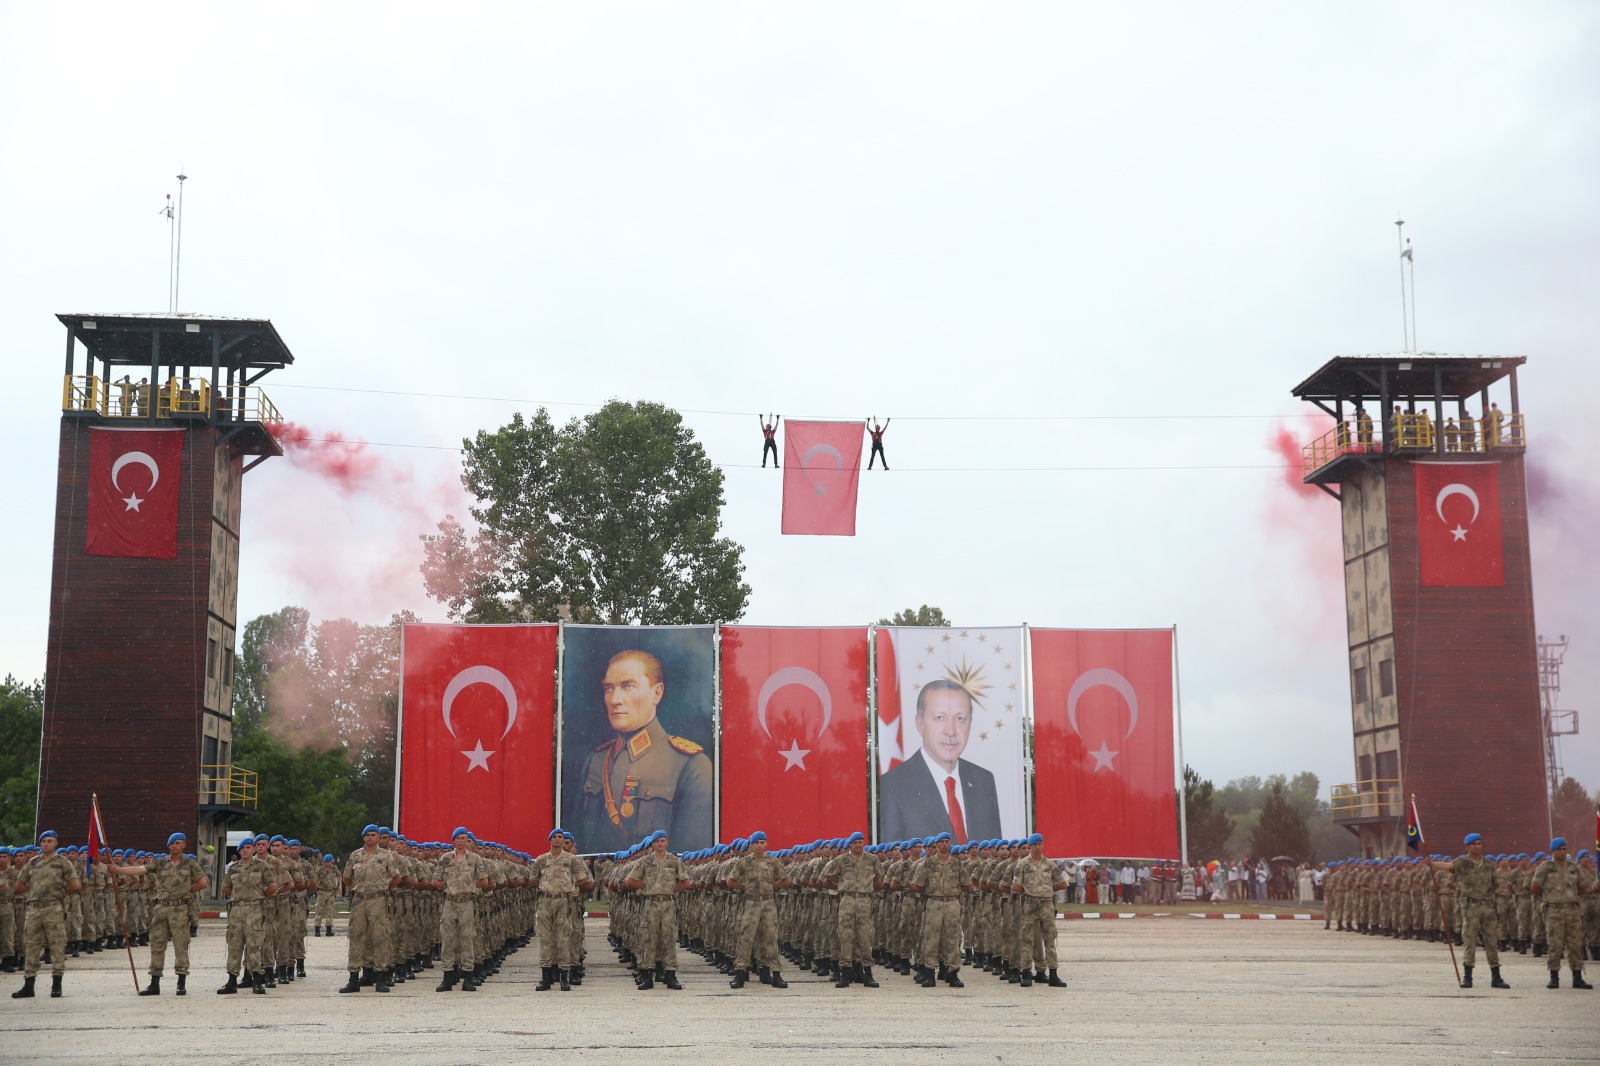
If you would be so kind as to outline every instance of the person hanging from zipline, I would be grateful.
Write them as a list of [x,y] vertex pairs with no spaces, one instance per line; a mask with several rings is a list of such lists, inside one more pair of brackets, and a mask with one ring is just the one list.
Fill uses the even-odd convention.
[[869,470],[873,469],[873,465],[876,460],[882,458],[885,470],[889,470],[883,447],[883,437],[892,419],[886,419],[880,427],[874,414],[868,421],[868,430],[872,441],[869,459]]
[[769,450],[772,455],[774,469],[779,468],[778,455],[775,440],[778,425],[781,421],[781,415],[774,413],[771,422],[766,422],[766,416],[758,413],[758,422],[761,426],[764,438],[762,468],[766,468],[766,460]]

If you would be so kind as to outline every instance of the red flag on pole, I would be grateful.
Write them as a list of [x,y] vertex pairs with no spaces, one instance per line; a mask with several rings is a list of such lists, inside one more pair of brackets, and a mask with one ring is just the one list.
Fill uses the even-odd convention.
[[101,852],[105,847],[105,838],[100,810],[98,804],[97,795],[92,795],[90,824],[87,836],[87,849],[86,872],[92,876],[94,866],[100,859]]
[[877,687],[877,774],[880,776],[902,763],[905,756],[898,672],[892,630],[880,627],[876,633],[877,661],[876,665]]
[[868,828],[867,751],[867,636],[865,628],[777,628],[729,626],[722,628],[723,736],[721,807],[721,835],[728,840],[762,828],[775,842],[796,843]]
[[1502,529],[1499,496],[1498,462],[1479,463],[1414,463],[1416,492],[1418,546],[1421,584],[1428,587],[1501,587],[1504,583]]
[[95,429],[90,434],[86,554],[106,556],[172,559],[176,557],[179,490],[185,431],[180,429]]
[[466,825],[479,837],[533,852],[542,848],[553,825],[556,625],[417,625],[403,628],[399,828],[417,839],[448,840],[455,825]]
[[1415,798],[1412,797],[1409,808],[1406,843],[1409,850],[1415,852],[1421,850],[1425,845],[1419,814],[1417,810]]
[[1035,732],[1036,823],[1055,855],[1173,858],[1178,852],[1173,727],[1172,632],[1166,629],[1122,631],[1032,629],[1031,634]]
[[828,421],[797,422],[785,422],[785,448],[782,534],[854,536],[863,430],[863,423]]

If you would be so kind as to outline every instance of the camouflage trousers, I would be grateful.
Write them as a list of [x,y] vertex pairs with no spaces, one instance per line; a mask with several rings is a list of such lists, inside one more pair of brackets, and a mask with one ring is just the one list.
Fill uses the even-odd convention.
[[644,902],[641,931],[636,956],[641,969],[648,965],[660,965],[663,969],[675,971],[677,967],[677,931],[676,906],[672,898],[647,898]]
[[956,899],[947,900],[928,898],[923,907],[921,948],[919,958],[921,965],[930,968],[940,963],[952,969],[959,968],[961,945],[960,905]]
[[357,898],[351,905],[349,930],[348,969],[352,971],[365,967],[384,970],[392,964],[392,933],[386,898],[382,896]]
[[476,964],[477,958],[476,900],[471,896],[460,898],[445,898],[440,908],[439,937],[441,948],[441,961],[446,969],[466,970]]
[[17,953],[17,949],[12,902],[9,898],[0,899],[0,959],[6,958]]
[[322,891],[318,896],[315,915],[317,925],[331,925],[335,912],[336,897],[332,891]]
[[1461,902],[1461,922],[1464,947],[1463,966],[1474,966],[1476,944],[1480,930],[1483,936],[1486,953],[1490,967],[1499,966],[1499,951],[1500,930],[1496,905],[1493,900],[1483,901],[1471,900],[1463,898]]
[[1025,971],[1032,969],[1035,963],[1035,944],[1043,944],[1040,960],[1046,969],[1055,970],[1058,964],[1056,948],[1056,915],[1053,897],[1027,897],[1022,898],[1019,903],[1020,918],[1019,935],[1019,968]]
[[62,900],[50,901],[30,901],[27,908],[24,936],[25,958],[24,976],[32,977],[37,974],[42,953],[47,944],[51,953],[53,975],[64,975],[66,966],[66,927],[65,908]]
[[1551,903],[1546,905],[1546,937],[1548,944],[1548,960],[1550,971],[1555,972],[1559,970],[1563,953],[1565,953],[1569,967],[1575,973],[1583,968],[1583,936],[1580,906],[1576,903]]
[[775,902],[770,898],[746,898],[740,916],[738,944],[735,956],[737,969],[750,970],[753,955],[756,965],[775,970],[781,968],[777,942],[777,918]]
[[228,952],[227,973],[237,976],[248,961],[251,970],[262,970],[267,965],[263,956],[263,948],[266,937],[266,930],[262,900],[234,901],[230,906],[226,936]]
[[571,930],[572,911],[570,898],[566,895],[553,895],[541,894],[538,901],[537,920],[537,935],[540,942],[540,965],[567,968],[573,965]]
[[189,974],[189,944],[190,940],[189,903],[185,900],[180,902],[155,903],[152,908],[149,931],[150,949],[149,970],[150,976],[159,976],[163,973],[166,950],[169,938],[173,946],[174,973],[185,976]]
[[837,924],[839,953],[837,961],[843,964],[857,963],[868,966],[873,965],[872,953],[874,945],[871,898],[865,895],[857,896],[843,895],[839,898]]

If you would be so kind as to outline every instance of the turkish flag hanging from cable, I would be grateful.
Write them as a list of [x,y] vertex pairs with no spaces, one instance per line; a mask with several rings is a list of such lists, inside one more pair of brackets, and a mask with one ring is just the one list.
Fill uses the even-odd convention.
[[103,556],[176,559],[179,494],[185,431],[181,429],[135,429],[97,428],[90,432],[86,554]]
[[822,421],[800,422],[785,422],[785,450],[781,534],[854,536],[864,423],[858,422]]
[[1032,630],[1031,634],[1036,782],[1036,825],[1052,855],[1176,858],[1179,850],[1174,765],[1172,630]]
[[786,845],[869,830],[867,719],[868,645],[866,628],[776,628],[730,626],[722,627],[722,740],[721,835],[725,840],[763,829],[776,844]]
[[412,625],[402,629],[399,831],[418,840],[449,840],[452,828],[465,824],[480,840],[491,840],[534,853],[544,848],[554,819],[555,683],[557,632],[556,625]]
[[1499,464],[1495,462],[1475,463],[1415,463],[1418,550],[1421,585],[1439,587],[1500,587],[1504,585],[1503,539],[1499,495]]

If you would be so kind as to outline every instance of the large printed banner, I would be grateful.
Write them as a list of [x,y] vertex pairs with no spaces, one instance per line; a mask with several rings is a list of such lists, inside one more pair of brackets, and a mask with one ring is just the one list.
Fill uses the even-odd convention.
[[185,434],[182,429],[141,429],[94,428],[90,435],[86,555],[176,559],[180,477]]
[[536,853],[542,849],[553,823],[554,790],[553,760],[557,626],[551,625],[464,626],[412,624],[402,629],[401,735],[399,832],[419,840],[448,840],[453,827],[464,824],[480,838]]
[[723,752],[720,834],[728,840],[763,829],[772,840],[785,844],[868,831],[868,734],[867,713],[868,645],[866,628],[778,628],[724,626],[721,655]]
[[958,842],[1026,835],[1027,803],[1023,762],[1024,689],[1022,630],[1018,628],[949,628],[879,627],[877,676],[879,768],[878,789],[878,839],[886,842],[950,831]]
[[1413,466],[1415,473],[1419,563],[1421,585],[1437,587],[1503,587],[1504,571],[1501,514],[1499,499],[1498,462],[1473,463],[1418,463]]
[[1125,631],[1032,629],[1032,651],[1036,827],[1046,838],[1047,854],[1062,856],[1113,856],[1177,858],[1179,845],[1176,810],[1173,729],[1172,630]]
[[676,853],[708,847],[715,842],[714,777],[714,627],[565,626],[562,673],[561,816],[582,852],[621,851],[658,829],[668,832],[670,849]]

